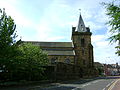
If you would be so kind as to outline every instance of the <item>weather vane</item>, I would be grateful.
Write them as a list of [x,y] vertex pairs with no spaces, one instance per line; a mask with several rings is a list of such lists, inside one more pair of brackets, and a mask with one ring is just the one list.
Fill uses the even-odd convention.
[[80,13],[81,15],[81,9],[79,9]]

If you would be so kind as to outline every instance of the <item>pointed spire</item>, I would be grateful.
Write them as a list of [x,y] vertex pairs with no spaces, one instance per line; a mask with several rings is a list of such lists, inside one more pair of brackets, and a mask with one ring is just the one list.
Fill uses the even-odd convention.
[[77,31],[80,32],[86,32],[86,28],[84,22],[82,18],[81,13],[80,14],[79,21],[78,22]]

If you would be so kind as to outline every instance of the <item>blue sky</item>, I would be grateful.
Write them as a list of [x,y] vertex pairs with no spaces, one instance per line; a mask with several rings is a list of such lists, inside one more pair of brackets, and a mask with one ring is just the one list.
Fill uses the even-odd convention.
[[22,40],[27,41],[52,41],[63,42],[67,42],[71,41],[71,31],[72,31],[71,27],[73,26],[77,26],[78,20],[80,13],[79,9],[81,9],[81,14],[83,18],[84,22],[87,28],[89,26],[93,34],[92,37],[92,43],[94,47],[94,61],[104,63],[114,63],[118,62],[120,65],[120,60],[119,62],[120,57],[114,54],[115,50],[114,48],[115,44],[111,45],[107,39],[110,34],[108,31],[111,28],[104,24],[108,21],[108,17],[105,14],[105,10],[102,5],[99,4],[102,2],[108,2],[112,0],[0,0],[0,8],[4,8],[6,9],[6,13],[12,17],[14,19],[17,26],[16,30],[19,37],[18,38],[22,37]]

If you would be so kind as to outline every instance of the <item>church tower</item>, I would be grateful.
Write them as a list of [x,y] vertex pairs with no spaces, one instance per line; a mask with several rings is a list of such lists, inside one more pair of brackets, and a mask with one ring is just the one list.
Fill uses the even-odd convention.
[[80,15],[78,23],[78,26],[76,27],[72,27],[72,41],[74,46],[75,56],[75,64],[82,67],[90,68],[94,66],[93,63],[94,62],[93,57],[93,47],[91,43],[91,38],[92,32],[91,34],[90,29],[89,27],[85,27],[85,25],[81,15]]

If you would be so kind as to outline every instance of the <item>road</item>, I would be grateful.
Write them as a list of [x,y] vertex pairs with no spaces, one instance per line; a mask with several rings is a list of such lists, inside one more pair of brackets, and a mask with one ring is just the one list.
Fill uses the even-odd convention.
[[103,79],[89,80],[85,79],[87,80],[80,80],[72,82],[56,83],[49,85],[51,86],[41,87],[40,85],[28,86],[24,87],[26,86],[22,87],[12,87],[6,88],[8,87],[4,88],[0,88],[0,90],[120,90],[120,79],[111,77],[112,78]]
[[[65,84],[60,84],[60,85],[47,88],[41,89],[42,90],[108,90],[111,85],[117,80],[114,79],[98,79],[100,80],[96,80],[82,84],[79,84],[79,82],[73,83],[69,84],[71,83]],[[38,90],[40,89],[35,89]]]
[[108,90],[120,90],[120,79],[117,79],[109,88]]

